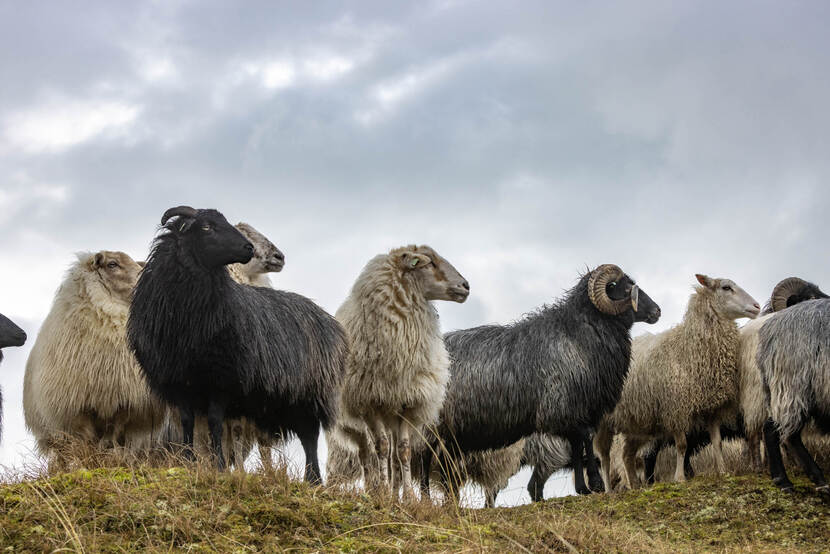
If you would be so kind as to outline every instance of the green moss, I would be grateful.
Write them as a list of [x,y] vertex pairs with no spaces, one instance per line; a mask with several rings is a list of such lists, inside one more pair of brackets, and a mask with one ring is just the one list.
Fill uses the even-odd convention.
[[112,468],[77,471],[34,481],[0,485],[0,551],[78,549],[78,543],[88,551],[134,551],[180,549],[188,551],[273,551],[294,549],[332,552],[502,550],[566,550],[572,546],[580,550],[649,551],[696,551],[704,549],[830,550],[830,501],[817,495],[803,478],[796,479],[796,492],[790,496],[777,490],[765,476],[701,477],[684,484],[666,484],[624,493],[555,499],[542,503],[506,509],[464,510],[420,504],[397,506],[389,500],[316,488],[276,476],[223,474],[177,467],[168,469],[138,469]]

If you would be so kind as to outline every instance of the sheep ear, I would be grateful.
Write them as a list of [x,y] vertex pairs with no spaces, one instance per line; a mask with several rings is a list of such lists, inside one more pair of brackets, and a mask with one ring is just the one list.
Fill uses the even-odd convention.
[[714,288],[715,284],[714,280],[706,275],[700,274],[696,274],[695,276],[700,284],[708,288]]
[[410,251],[406,251],[399,254],[397,261],[400,268],[405,271],[412,270],[426,265],[431,261],[428,257],[418,253]]
[[142,268],[144,268],[146,265],[146,261],[137,261],[136,263]]
[[93,268],[101,267],[103,265],[104,261],[104,256],[101,252],[97,252],[99,253],[96,253],[92,260],[91,264]]

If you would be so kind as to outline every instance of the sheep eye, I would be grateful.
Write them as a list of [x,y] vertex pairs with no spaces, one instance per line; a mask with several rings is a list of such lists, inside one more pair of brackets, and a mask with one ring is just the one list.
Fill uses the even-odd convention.
[[610,282],[608,286],[613,288],[617,286],[617,282]]
[[732,287],[728,285],[724,285],[723,287],[722,285],[722,289],[726,291],[733,291],[733,289]]
[[202,230],[206,232],[210,231],[211,230],[211,226],[210,224],[206,224],[202,226]]
[[117,267],[118,267],[118,263],[114,261],[110,261],[107,265],[108,268],[113,269]]

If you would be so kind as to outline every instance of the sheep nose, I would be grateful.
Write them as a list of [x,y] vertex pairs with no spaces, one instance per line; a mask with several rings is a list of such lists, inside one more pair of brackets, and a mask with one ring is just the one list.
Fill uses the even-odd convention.
[[461,287],[468,291],[470,290],[470,287],[468,281],[467,282],[466,280],[461,283]]
[[756,309],[760,310],[760,306],[759,303],[755,302],[753,305]]
[[278,261],[283,262],[285,258],[284,259],[284,254],[281,252],[277,252],[274,254],[274,258]]

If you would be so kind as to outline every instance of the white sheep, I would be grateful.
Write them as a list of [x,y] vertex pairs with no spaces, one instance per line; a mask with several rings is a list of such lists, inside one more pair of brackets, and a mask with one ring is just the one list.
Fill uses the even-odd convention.
[[165,423],[165,407],[151,392],[126,341],[126,325],[131,294],[141,269],[140,265],[123,252],[101,251],[97,253],[81,253],[68,271],[55,297],[52,307],[39,332],[27,362],[24,380],[24,413],[26,425],[35,436],[40,452],[55,455],[63,438],[71,437],[106,446],[113,444],[126,445],[135,450],[145,450]]
[[444,397],[448,376],[449,360],[432,300],[465,301],[469,292],[469,284],[453,267],[430,247],[409,245],[377,256],[368,262],[355,283],[349,296],[335,315],[346,331],[351,344],[341,395],[341,413],[335,428],[336,438],[356,445],[368,484],[388,483],[388,462],[390,451],[390,432],[394,438],[402,474],[399,482],[403,484],[405,497],[411,493],[411,435],[421,433],[425,426],[435,424]]
[[700,427],[708,427],[720,472],[725,470],[721,448],[720,426],[723,419],[736,409],[738,392],[738,329],[734,320],[743,317],[755,318],[761,310],[758,303],[731,280],[695,275],[700,284],[690,298],[686,313],[680,324],[656,336],[635,339],[632,346],[631,366],[619,401],[612,414],[604,419],[595,437],[595,448],[600,455],[606,489],[610,490],[609,473],[611,440],[614,431],[625,434],[623,457],[628,487],[636,486],[635,456],[642,445],[655,438],[673,437],[677,450],[675,481],[685,481],[684,464],[687,445],[686,434]]

